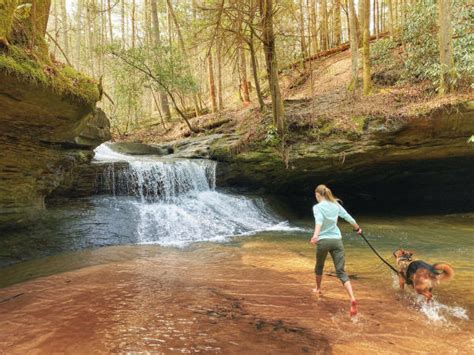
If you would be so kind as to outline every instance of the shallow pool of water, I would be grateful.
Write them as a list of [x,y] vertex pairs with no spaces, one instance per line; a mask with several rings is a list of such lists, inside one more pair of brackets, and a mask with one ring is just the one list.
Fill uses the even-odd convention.
[[[9,285],[41,276],[49,275],[93,265],[149,257],[161,252],[160,238],[155,239],[156,245],[143,245],[140,233],[140,214],[131,201],[132,197],[117,197],[97,196],[97,197],[59,202],[50,208],[42,220],[35,226],[25,230],[14,231],[4,234],[0,240],[0,288]],[[356,216],[367,237],[384,257],[393,263],[392,251],[399,247],[415,250],[415,257],[431,263],[448,262],[456,271],[455,279],[440,285],[434,291],[435,299],[439,304],[462,308],[445,310],[441,309],[433,317],[451,312],[460,317],[471,317],[474,309],[474,279],[473,256],[474,214],[406,217],[408,216]],[[261,231],[240,225],[233,234],[227,231],[205,240],[190,240],[186,243],[177,244],[182,252],[197,251],[201,248],[209,248],[216,241],[227,248],[241,248],[251,242],[258,246],[255,250],[260,254],[264,252],[291,252],[297,257],[295,266],[288,259],[288,267],[301,267],[311,273],[314,257],[314,248],[308,243],[314,223],[309,219],[291,219],[285,223],[284,211],[279,207],[279,215],[266,206],[268,225],[262,226]],[[396,279],[389,269],[378,260],[361,238],[352,232],[349,225],[341,222],[347,258],[346,268],[355,280],[370,280],[375,287],[385,288],[391,292],[398,292]],[[264,200],[247,197],[247,202],[264,204]],[[332,262],[328,259],[326,271],[333,272]],[[120,248],[102,248],[115,245],[127,245]],[[420,304],[413,298],[414,305]],[[213,255],[205,252],[207,258]],[[171,244],[168,248],[177,248]],[[423,310],[428,313],[433,310]]]

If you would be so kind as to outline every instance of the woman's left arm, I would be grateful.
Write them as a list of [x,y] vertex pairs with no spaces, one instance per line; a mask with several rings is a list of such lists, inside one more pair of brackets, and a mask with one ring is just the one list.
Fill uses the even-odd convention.
[[320,210],[316,204],[313,208],[313,212],[315,220],[315,229],[312,237],[310,241],[311,242],[314,246],[317,242],[323,221],[324,218]]
[[311,239],[311,244],[315,245],[317,243],[319,236],[319,235],[321,228],[321,224],[316,224],[315,227],[314,233]]

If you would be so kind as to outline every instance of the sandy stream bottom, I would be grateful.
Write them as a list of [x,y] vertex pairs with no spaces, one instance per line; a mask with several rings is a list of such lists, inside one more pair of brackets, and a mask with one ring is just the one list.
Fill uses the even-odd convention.
[[349,319],[346,295],[336,278],[327,276],[323,282],[324,295],[318,298],[310,293],[313,286],[312,260],[297,253],[272,247],[263,241],[248,240],[237,247],[214,244],[204,244],[194,249],[183,250],[151,246],[123,246],[103,248],[96,252],[98,258],[118,253],[126,254],[137,248],[148,248],[153,254],[83,268],[36,279],[0,289],[0,354],[34,354],[57,353],[81,354],[120,353],[210,353],[281,354],[306,353],[318,354],[407,353],[474,354],[473,321],[466,320],[447,326],[432,325],[422,313],[407,305],[397,291],[378,286],[369,278],[360,278],[353,282],[359,302],[359,315],[354,319]]

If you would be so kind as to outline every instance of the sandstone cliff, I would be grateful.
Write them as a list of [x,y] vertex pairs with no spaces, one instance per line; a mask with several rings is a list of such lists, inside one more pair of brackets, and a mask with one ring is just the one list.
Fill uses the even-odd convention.
[[87,164],[93,156],[92,149],[110,138],[108,119],[100,109],[96,109],[94,100],[87,102],[74,95],[55,92],[53,87],[22,79],[0,70],[0,227],[13,227],[32,222],[44,207],[45,197],[62,183],[66,183],[77,166]]
[[378,210],[421,208],[426,212],[449,206],[455,210],[470,209],[474,204],[474,145],[467,142],[474,132],[474,106],[472,100],[460,104],[443,106],[421,114],[393,118],[387,117],[365,117],[355,131],[338,134],[332,134],[322,139],[309,138],[305,127],[300,134],[293,132],[292,143],[284,149],[264,141],[252,141],[242,148],[242,137],[238,134],[216,134],[178,140],[158,146],[175,152],[175,156],[189,158],[210,158],[220,162],[217,170],[219,186],[242,187],[258,189],[262,188],[267,192],[281,194],[288,200],[294,199],[297,203],[306,200],[312,200],[315,185],[325,183],[334,188],[348,204],[367,207]]

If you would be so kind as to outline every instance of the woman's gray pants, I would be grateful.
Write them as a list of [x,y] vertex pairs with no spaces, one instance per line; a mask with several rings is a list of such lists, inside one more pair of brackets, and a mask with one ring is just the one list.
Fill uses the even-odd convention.
[[337,276],[343,284],[349,280],[349,276],[345,273],[344,268],[345,264],[344,247],[341,239],[337,239],[327,238],[318,241],[316,251],[316,260],[315,271],[316,275],[322,275],[323,273],[324,265],[328,252],[330,253],[333,260],[336,271]]

